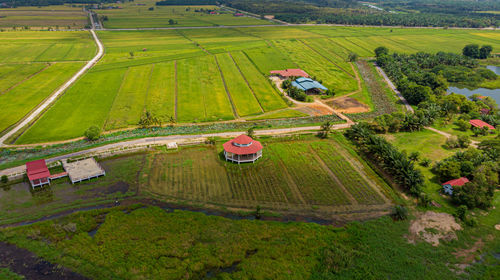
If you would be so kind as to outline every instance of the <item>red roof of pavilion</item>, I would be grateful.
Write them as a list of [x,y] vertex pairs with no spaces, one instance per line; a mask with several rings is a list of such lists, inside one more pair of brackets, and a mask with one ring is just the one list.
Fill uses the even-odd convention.
[[469,122],[472,126],[481,128],[485,126],[492,130],[496,129],[491,125],[481,120],[477,119],[472,119],[474,120],[470,120]]
[[272,74],[278,74],[284,77],[309,77],[309,76],[306,72],[301,69],[287,69],[283,70],[274,70],[269,72]]
[[460,178],[451,180],[444,183],[442,185],[460,186],[462,186],[469,182],[469,181],[466,177],[462,177]]
[[[263,149],[263,148],[262,144],[258,141],[254,140],[250,137],[246,135],[243,134],[223,144],[224,149],[227,153],[228,152],[241,155],[252,154],[256,153],[261,150]],[[245,145],[243,146],[237,146],[239,145]]]
[[30,181],[43,178],[46,178],[50,176],[50,173],[46,165],[45,160],[41,159],[42,160],[38,160],[26,163],[26,170],[28,177]]

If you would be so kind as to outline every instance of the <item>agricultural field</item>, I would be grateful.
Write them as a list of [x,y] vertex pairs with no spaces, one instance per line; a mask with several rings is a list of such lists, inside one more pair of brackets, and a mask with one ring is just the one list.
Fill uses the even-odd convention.
[[[164,122],[192,123],[246,119],[256,119],[274,115],[283,116],[280,111],[288,107],[286,102],[268,78],[269,71],[290,68],[301,68],[335,91],[337,97],[348,95],[372,110],[379,101],[373,99],[363,80],[359,89],[357,79],[361,76],[355,64],[347,62],[348,53],[355,52],[364,59],[374,56],[373,49],[380,45],[388,47],[392,51],[412,52],[423,51],[450,51],[459,52],[465,44],[481,42],[492,44],[494,51],[500,49],[500,34],[494,31],[480,30],[435,30],[425,29],[320,27],[316,26],[298,27],[251,27],[168,30],[115,31],[98,31],[107,51],[102,60],[65,93],[63,97],[18,139],[17,143],[33,143],[80,138],[89,126],[96,125],[107,131],[135,126],[145,110],[152,112]],[[36,59],[43,60],[53,55],[50,51]],[[296,111],[289,111],[284,116],[297,117]],[[7,59],[8,47],[0,53]],[[388,107],[383,104],[377,104],[381,108]],[[99,98],[99,105],[93,101]]]
[[30,6],[26,6],[14,8],[6,8],[0,9],[0,28],[12,29],[13,28],[28,28],[34,30],[40,30],[49,28],[56,29],[80,29],[85,27],[89,22],[87,14],[84,10],[82,5],[56,5],[54,6],[34,7]]
[[65,82],[79,69],[83,66],[84,62],[92,57],[95,51],[95,46],[88,32],[63,32],[17,31],[15,32],[2,32],[0,35],[3,45],[0,51],[0,104],[3,109],[0,118],[0,132],[15,124]]
[[322,211],[348,212],[354,209],[358,211],[380,210],[390,204],[391,191],[385,184],[369,167],[365,166],[357,155],[344,144],[341,135],[334,135],[335,139],[323,141],[312,138],[297,142],[264,140],[264,157],[253,164],[238,165],[224,161],[221,147],[204,146],[182,149],[178,152],[158,153],[149,157],[146,167],[147,181],[143,191],[168,199],[188,200],[194,203],[203,203],[248,208],[260,205],[269,209],[301,209],[305,211],[318,208]]
[[[224,25],[222,26],[241,25],[263,25],[274,24],[274,22],[246,16],[238,17],[233,16],[233,12],[222,9],[216,6],[155,6],[156,0],[140,0],[132,2],[127,2],[119,4],[109,4],[103,5],[104,9],[94,9],[101,19],[106,16],[107,20],[102,20],[104,27],[112,29],[123,28],[140,28],[163,27],[179,27],[214,26]],[[206,10],[216,11],[216,14],[211,14]],[[170,19],[174,22],[169,22]]]

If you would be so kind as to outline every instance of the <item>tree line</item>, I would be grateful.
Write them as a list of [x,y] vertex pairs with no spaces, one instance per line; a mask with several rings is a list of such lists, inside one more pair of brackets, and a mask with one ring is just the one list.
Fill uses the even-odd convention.
[[[435,101],[441,97],[446,93],[449,83],[459,84],[474,87],[486,80],[494,80],[498,77],[493,71],[480,67],[478,61],[468,56],[451,53],[440,52],[433,54],[421,52],[409,55],[396,53],[390,54],[387,48],[383,47],[378,47],[375,51],[377,63],[388,75],[394,82],[401,94],[407,99],[410,104],[415,105],[425,101]],[[491,51],[491,46],[483,46],[482,49],[486,48],[490,51],[482,54],[487,57]],[[467,53],[470,46],[466,46],[463,51]]]
[[403,153],[382,137],[376,135],[367,123],[359,123],[350,127],[345,134],[347,138],[354,142],[361,151],[369,156],[369,158],[386,172],[402,187],[411,194],[419,196],[424,182],[424,178],[419,169],[416,169],[413,161],[408,158],[405,153]]

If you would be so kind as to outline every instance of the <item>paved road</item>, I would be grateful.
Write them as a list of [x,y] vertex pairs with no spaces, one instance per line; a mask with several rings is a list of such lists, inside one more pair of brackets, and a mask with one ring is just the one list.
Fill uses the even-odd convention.
[[390,79],[388,77],[384,71],[383,69],[378,66],[376,66],[377,71],[380,73],[385,80],[386,82],[389,86],[396,94],[406,107],[407,111],[412,112],[414,112],[414,110],[408,102],[397,89]]
[[74,75],[70,79],[47,99],[37,107],[37,109],[27,116],[24,120],[19,123],[12,129],[0,138],[0,147],[5,146],[4,142],[11,136],[27,125],[32,121],[46,109],[52,103],[69,87],[80,77],[89,69],[102,57],[104,53],[104,48],[101,42],[94,31],[95,30],[90,30],[91,33],[98,47],[98,51],[94,58],[91,60],[82,68]]
[[[73,157],[81,156],[98,152],[102,152],[113,149],[135,146],[152,144],[164,142],[177,142],[181,140],[186,140],[213,137],[226,137],[224,138],[234,137],[247,132],[243,131],[240,131],[238,132],[228,132],[212,133],[192,135],[176,135],[144,138],[121,142],[114,143],[98,147],[80,151],[67,154],[46,159],[46,162],[49,163]],[[320,126],[308,126],[306,127],[297,127],[276,129],[258,130],[254,131],[256,135],[272,135],[288,133],[316,131],[320,129]],[[23,165],[7,169],[0,170],[0,176],[25,172],[25,165]],[[332,125],[332,130],[335,130],[347,128],[353,124],[351,123],[345,123],[341,124]]]

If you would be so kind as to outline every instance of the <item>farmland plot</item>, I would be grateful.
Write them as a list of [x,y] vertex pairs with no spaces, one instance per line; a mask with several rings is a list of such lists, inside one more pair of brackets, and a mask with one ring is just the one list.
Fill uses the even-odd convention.
[[353,77],[343,71],[330,61],[329,61],[319,54],[313,51],[301,42],[294,40],[279,40],[281,41],[273,41],[279,49],[289,55],[292,60],[303,69],[312,76],[316,76],[318,80],[322,80],[324,85],[328,88],[336,89],[335,90],[338,95],[345,94],[357,90],[357,82]]
[[32,64],[16,64],[0,65],[0,94],[4,94],[15,86],[20,84],[44,69],[50,65],[43,63],[34,63]]
[[51,32],[33,31],[15,31],[11,32],[0,32],[0,40],[2,43],[2,48],[0,48],[0,63],[14,63],[40,61],[44,62],[61,61],[83,61],[90,60],[95,53],[96,48],[89,32],[81,31]]
[[53,106],[28,130],[19,138],[18,143],[33,143],[81,137],[87,128],[94,125],[102,128],[107,118],[114,99],[119,89],[127,69],[122,68],[116,70],[101,72],[91,72],[85,75],[64,94],[57,103]]
[[0,104],[2,113],[0,115],[0,131],[2,131],[20,120],[72,76],[78,69],[82,67],[83,63],[55,63],[37,75],[31,78],[2,94],[0,94]]
[[169,62],[165,63],[154,64],[152,71],[151,78],[148,90],[146,94],[146,109],[154,115],[162,119],[163,122],[170,121],[171,117],[175,117],[175,104],[177,80],[176,73],[176,62]]
[[265,112],[279,109],[288,107],[283,100],[278,94],[278,93],[271,85],[268,79],[259,72],[245,54],[241,52],[232,52],[231,55],[239,69],[243,73],[251,88],[255,94]]
[[333,145],[320,142],[311,144],[314,150],[326,164],[329,168],[346,188],[351,193],[358,203],[370,205],[371,204],[383,204],[384,200],[378,195],[368,181],[364,179],[362,174],[353,168],[353,167],[349,160],[344,159],[343,155],[337,152],[342,149],[339,145]]
[[278,70],[292,68],[297,68],[297,65],[286,56],[279,52],[275,47],[271,46],[267,46],[267,47],[248,49],[244,51],[244,52],[257,67],[260,72],[264,75],[269,75],[270,71],[274,70]]
[[137,125],[141,115],[144,112],[146,97],[152,72],[152,65],[145,65],[147,66],[133,67],[129,68],[121,85],[120,89],[114,99],[108,118],[104,129],[109,130],[124,127],[128,125]]
[[245,80],[236,66],[233,60],[229,54],[221,54],[216,56],[221,70],[224,76],[226,85],[229,92],[236,107],[236,110],[239,116],[245,116],[258,114],[263,112],[252,90],[248,86]]
[[177,110],[178,120],[184,122],[227,120],[234,118],[229,100],[222,81],[222,78],[216,64],[214,56],[206,56],[196,59],[189,59],[178,61],[177,65],[178,77],[178,105]]
[[264,143],[264,156],[253,164],[236,164],[223,161],[221,150],[209,146],[186,148],[174,153],[156,153],[149,157],[149,166],[151,170],[146,172],[148,180],[144,187],[146,191],[159,195],[202,202],[252,208],[259,204],[278,209],[292,205],[299,207],[305,207],[313,205],[325,207],[339,207],[345,210],[352,206],[352,202],[362,205],[382,205],[386,202],[373,188],[377,187],[378,181],[368,183],[364,174],[356,174],[357,170],[344,157],[349,156],[347,152],[338,153],[336,149],[342,149],[336,141],[315,141],[278,142]]

